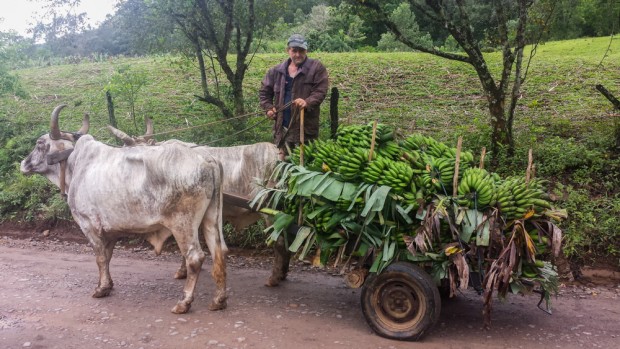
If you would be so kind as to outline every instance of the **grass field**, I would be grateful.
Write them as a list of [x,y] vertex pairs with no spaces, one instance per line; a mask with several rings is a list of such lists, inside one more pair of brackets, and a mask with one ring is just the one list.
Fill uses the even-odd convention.
[[[579,235],[573,246],[587,249],[593,243],[580,235],[600,228],[593,220],[607,218],[608,232],[598,244],[612,246],[606,253],[619,256],[619,234],[615,226],[620,220],[613,217],[614,212],[620,213],[618,160],[612,149],[614,130],[620,119],[610,103],[594,87],[600,83],[620,98],[620,38],[605,37],[553,42],[538,46],[531,62],[516,115],[515,132],[518,156],[499,170],[516,173],[525,169],[527,149],[533,148],[540,175],[553,178],[559,193],[566,197],[566,206],[580,212],[564,228]],[[78,130],[84,111],[91,115],[91,133],[100,140],[113,142],[106,129],[108,119],[104,88],[116,71],[123,67],[146,74],[145,84],[136,96],[137,128],[130,117],[127,98],[115,97],[116,115],[120,129],[134,135],[143,133],[143,117],[154,118],[156,133],[220,120],[219,112],[196,99],[194,95],[200,93],[199,76],[195,67],[174,56],[152,56],[136,58],[113,58],[103,61],[34,68],[16,71],[30,97],[23,99],[7,96],[0,98],[1,146],[8,161],[17,161],[29,151],[37,136],[48,130],[50,113],[57,104],[65,103],[71,106],[61,115],[61,129]],[[464,147],[477,152],[484,146],[489,147],[489,116],[478,78],[471,66],[420,53],[309,53],[311,57],[320,59],[329,70],[331,87],[337,87],[340,93],[339,114],[341,123],[364,123],[374,120],[396,127],[403,136],[417,131],[454,145],[458,136],[464,136]],[[264,54],[254,57],[244,83],[248,117],[261,122],[258,127],[238,137],[225,139],[219,146],[270,140],[270,125],[258,108],[257,92],[266,70],[287,57],[283,54]],[[205,143],[231,133],[229,124],[219,124],[159,136],[158,141],[172,138]],[[322,137],[329,136],[328,114],[330,99],[323,104]],[[487,55],[490,66],[497,74],[501,68],[499,52]],[[1,177],[7,178],[9,171],[5,166]],[[572,200],[570,194],[580,195]]]

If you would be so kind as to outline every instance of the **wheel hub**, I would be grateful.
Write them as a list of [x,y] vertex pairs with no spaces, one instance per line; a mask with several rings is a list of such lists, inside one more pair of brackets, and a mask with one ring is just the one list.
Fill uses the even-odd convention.
[[398,322],[406,322],[411,320],[416,317],[419,309],[419,303],[413,291],[407,285],[400,283],[390,283],[384,287],[379,298],[379,305],[383,312],[391,321]]

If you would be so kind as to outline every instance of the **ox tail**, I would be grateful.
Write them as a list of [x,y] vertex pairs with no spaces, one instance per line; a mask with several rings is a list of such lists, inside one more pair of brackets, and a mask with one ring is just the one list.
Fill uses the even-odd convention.
[[209,307],[210,310],[218,310],[226,308],[226,255],[228,250],[224,239],[222,214],[223,210],[223,192],[221,182],[223,175],[223,169],[221,163],[217,162],[217,170],[213,172],[214,182],[214,186],[211,199],[204,219],[202,225],[204,235],[213,260],[212,275],[216,285],[216,293],[211,305]]
[[[219,233],[219,244],[221,244],[223,253],[226,254],[228,250],[224,237],[223,222],[223,187],[221,184],[215,186],[215,191],[214,196],[217,197],[217,225]],[[219,183],[223,183],[224,177],[224,173],[222,164],[218,160],[219,178],[220,179]]]
[[207,210],[202,222],[202,230],[208,247],[214,258],[224,258],[228,250],[224,239],[223,222],[223,191],[222,187],[223,169],[222,165],[218,161],[214,161],[217,165],[216,170],[213,171],[214,184]]

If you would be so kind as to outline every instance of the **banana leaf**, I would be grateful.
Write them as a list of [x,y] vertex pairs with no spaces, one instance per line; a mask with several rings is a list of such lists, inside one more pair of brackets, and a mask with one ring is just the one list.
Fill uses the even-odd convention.
[[289,214],[282,212],[278,212],[274,217],[273,224],[265,229],[264,232],[267,233],[272,230],[273,230],[268,239],[268,244],[277,240],[282,231],[286,229],[293,222],[295,218]]
[[315,245],[316,239],[316,232],[312,231],[306,241],[303,248],[301,253],[300,253],[298,258],[300,261],[304,259],[310,250],[311,247]]
[[382,259],[383,251],[379,251],[381,252],[378,252],[370,269],[369,270],[370,273],[379,273],[382,268],[380,270],[380,265],[382,261]]
[[306,226],[301,226],[297,232],[294,240],[289,247],[289,251],[296,253],[299,249],[301,246],[311,234],[312,233],[312,229],[310,227]]
[[382,185],[375,190],[367,201],[363,211],[362,211],[361,215],[364,216],[370,211],[374,211],[378,212],[382,210],[386,202],[389,192],[392,188],[386,185]]
[[461,221],[461,230],[460,239],[466,242],[469,242],[478,225],[482,220],[482,212],[478,211],[474,209],[469,209],[464,211],[464,215]]
[[396,210],[399,214],[401,218],[403,218],[407,224],[414,224],[413,220],[409,217],[409,212],[413,209],[414,205],[408,205],[407,208],[403,208],[400,204],[396,204]]

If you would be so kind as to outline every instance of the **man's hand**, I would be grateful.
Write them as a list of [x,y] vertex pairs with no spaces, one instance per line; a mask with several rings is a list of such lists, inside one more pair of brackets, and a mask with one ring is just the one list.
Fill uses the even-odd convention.
[[267,117],[272,120],[275,120],[276,116],[276,109],[274,106],[273,108],[267,111]]
[[301,98],[298,98],[294,100],[293,103],[295,106],[301,109],[303,109],[307,107],[307,104],[305,100]]

